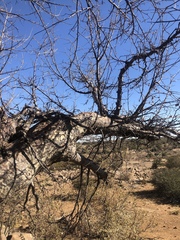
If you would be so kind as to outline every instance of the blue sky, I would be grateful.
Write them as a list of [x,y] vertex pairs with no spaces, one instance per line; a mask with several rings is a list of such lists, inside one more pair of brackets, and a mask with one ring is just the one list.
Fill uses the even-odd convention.
[[[3,96],[5,99],[12,98],[12,102],[22,106],[26,103],[30,103],[28,92],[30,91],[26,83],[31,82],[41,88],[41,92],[36,89],[36,93],[38,93],[38,106],[44,106],[46,101],[48,106],[48,96],[52,98],[56,101],[57,100],[70,110],[75,107],[82,111],[88,111],[92,106],[94,111],[97,107],[94,107],[92,97],[88,95],[80,95],[71,91],[63,82],[63,80],[53,75],[47,64],[53,67],[53,60],[51,57],[52,51],[47,44],[46,48],[45,33],[40,25],[40,19],[32,14],[34,10],[32,6],[30,6],[27,1],[9,1],[5,1],[8,11],[21,15],[22,19],[16,16],[11,15],[14,24],[13,33],[18,41],[25,39],[14,52],[11,56],[5,70],[22,69],[15,74],[9,74],[8,79],[4,81],[11,80],[7,86],[3,88]],[[66,63],[73,57],[71,52],[75,45],[74,39],[75,39],[77,27],[75,23],[77,16],[72,14],[75,9],[75,4],[71,1],[66,1],[67,6],[53,7],[53,11],[55,11],[58,18],[62,21],[54,27],[50,33],[51,38],[54,34],[55,40],[53,46],[55,59],[62,75],[67,79],[70,73],[64,68],[68,65]],[[136,50],[132,44],[133,40],[141,47],[142,43],[142,39],[140,35],[139,38],[134,39],[124,38],[119,39],[112,47],[113,51],[107,50],[107,54],[110,54],[111,69],[105,71],[103,77],[108,84],[112,84],[116,82],[120,70],[123,66],[122,60],[127,60],[128,54],[135,54]],[[178,25],[178,23],[166,24],[166,29],[161,29],[158,24],[152,24],[159,19],[155,15],[148,18],[146,14],[151,11],[152,5],[146,2],[142,7],[145,11],[144,15],[139,16],[141,27],[147,32],[151,26],[155,34],[151,36],[151,41],[158,45],[160,37],[166,38]],[[85,25],[81,21],[81,34],[79,38],[77,55],[83,71],[88,75],[93,54],[89,52],[83,59],[83,57],[89,46],[89,39],[88,32],[85,31]],[[135,89],[133,86],[129,89],[124,89],[124,110],[127,111],[132,109],[140,100],[142,96],[138,91],[142,90],[141,86]],[[175,76],[173,84],[173,91],[178,91],[180,88],[179,74],[180,68],[179,63],[164,74],[164,84],[168,85],[172,77]],[[158,21],[167,21],[179,18],[179,13],[180,7],[178,2],[173,4],[173,9],[178,9]],[[132,79],[139,75],[140,70],[135,64],[130,71],[128,76],[125,75],[125,81],[130,81],[128,78]],[[112,90],[110,99],[104,98],[104,104],[109,104],[109,108],[114,108],[113,97],[116,97],[116,90]],[[56,21],[47,14],[43,12],[42,16],[47,28]],[[104,17],[109,13],[109,6],[104,0],[103,9],[101,16]],[[161,1],[162,9],[174,1]],[[178,53],[172,56],[172,62],[180,58]],[[105,66],[107,59],[101,60],[101,67]],[[120,61],[113,61],[114,56],[119,57]],[[81,89],[82,85],[77,83],[74,84]],[[77,70],[73,66],[74,77]],[[22,81],[19,87],[18,79]],[[146,87],[143,91],[146,93],[148,82]],[[65,1],[60,1],[63,5]],[[68,18],[63,22],[63,18]],[[106,21],[104,21],[104,26],[106,25]],[[111,71],[110,75],[107,71]],[[113,1],[117,3],[120,1]]]

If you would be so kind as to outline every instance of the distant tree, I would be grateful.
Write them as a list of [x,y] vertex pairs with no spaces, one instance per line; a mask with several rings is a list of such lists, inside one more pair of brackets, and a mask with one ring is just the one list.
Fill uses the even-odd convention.
[[0,98],[1,102],[1,132],[0,189],[2,202],[15,192],[28,189],[29,184],[33,187],[32,181],[35,175],[44,169],[48,169],[53,163],[61,161],[73,162],[95,172],[99,179],[107,180],[107,172],[96,163],[96,159],[90,159],[78,153],[76,146],[77,141],[88,134],[100,135],[104,138],[112,136],[145,138],[149,140],[158,139],[163,136],[179,142],[179,132],[180,123],[179,119],[180,101],[178,88],[180,53],[180,46],[179,1],[131,1],[127,0],[121,1],[83,1],[79,0],[68,3],[59,3],[59,1],[20,1],[2,1],[0,7],[1,36],[0,40],[1,66]]

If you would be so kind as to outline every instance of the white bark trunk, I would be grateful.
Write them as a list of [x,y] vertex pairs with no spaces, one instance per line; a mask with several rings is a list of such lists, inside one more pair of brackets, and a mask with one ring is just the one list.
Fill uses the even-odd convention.
[[53,115],[39,122],[28,130],[25,135],[13,140],[11,143],[3,143],[1,151],[0,162],[0,197],[3,199],[13,190],[23,189],[24,188],[33,181],[33,177],[42,169],[56,162],[63,161],[72,161],[83,166],[88,168],[98,175],[99,178],[106,180],[108,174],[93,161],[79,154],[76,149],[76,144],[77,140],[88,134],[98,134],[104,132],[105,134],[130,137],[151,138],[158,138],[165,133],[161,133],[155,129],[151,130],[144,129],[141,124],[133,121],[127,123],[126,118],[112,119],[108,117],[102,117],[95,113],[81,113],[81,114],[71,117],[59,114]]

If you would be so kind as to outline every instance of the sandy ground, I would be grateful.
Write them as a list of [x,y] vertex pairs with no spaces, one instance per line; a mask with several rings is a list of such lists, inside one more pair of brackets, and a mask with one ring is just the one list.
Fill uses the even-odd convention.
[[[136,207],[146,212],[146,215],[144,221],[146,223],[152,220],[153,227],[147,229],[141,236],[143,239],[150,240],[180,240],[180,205],[167,203],[164,203],[157,195],[152,184],[148,180],[152,170],[151,171],[152,162],[150,161],[141,162],[136,154],[132,153],[131,157],[131,161],[127,164],[125,164],[125,167],[118,172],[115,177],[118,185],[126,191],[130,192],[133,199],[135,199]],[[41,181],[45,184],[46,188],[46,193],[51,195],[53,193],[56,198],[57,203],[59,203],[59,199],[61,199],[65,196],[69,196],[68,194],[72,194],[72,186],[69,184],[57,185],[55,188],[55,183],[51,181],[47,175],[40,176]],[[74,206],[72,201],[68,201],[68,197],[63,199],[61,207],[66,215]],[[62,178],[61,173],[64,177],[65,173],[69,175],[69,171],[59,172],[57,170],[57,175],[60,175],[60,179]],[[59,217],[59,213],[56,208],[53,212],[55,216]],[[142,158],[142,152],[141,155]]]
[[[142,184],[138,183],[132,185],[126,184],[126,189],[124,189],[132,194],[133,200],[135,197],[135,201],[137,208],[146,212],[146,215],[144,221],[145,224],[151,222],[153,226],[147,229],[141,236],[143,239],[150,240],[180,240],[180,205],[167,203],[163,203],[162,199],[158,197],[156,191],[155,193],[154,186],[150,183],[146,183]],[[72,208],[72,202],[68,202],[64,201],[64,210]]]
[[[128,155],[130,160],[130,161],[124,163],[124,167],[118,172],[115,177],[118,185],[124,189],[132,194],[132,198],[135,198],[136,204],[138,208],[145,211],[147,215],[144,220],[145,223],[152,221],[153,227],[147,229],[141,236],[143,239],[150,240],[180,240],[180,205],[167,203],[164,203],[162,199],[158,197],[153,185],[149,181],[153,170],[151,169],[152,165],[151,159],[143,158],[142,151],[138,157],[138,154],[131,151]],[[73,206],[72,202],[64,201],[63,203],[64,207],[62,206],[64,209],[70,211]],[[66,189],[64,193],[66,196],[66,191],[68,191],[68,184],[65,189]],[[146,156],[146,153],[143,154]]]
[[[131,152],[128,153],[130,159],[124,167],[124,173],[127,173],[128,168],[128,176],[130,180],[130,184],[124,181],[123,187],[135,196],[137,205],[141,210],[145,210],[147,213],[147,221],[152,218],[154,223],[153,228],[147,229],[147,231],[141,235],[143,238],[154,240],[180,240],[180,204],[164,203],[162,199],[158,197],[153,185],[148,181],[151,179],[151,175],[153,171],[151,168],[152,166],[152,160],[146,158],[146,154],[144,151],[144,159],[142,151],[138,157],[139,153]],[[175,153],[180,153],[180,149],[174,149]],[[122,169],[121,171],[121,177],[122,175]]]
[[141,209],[146,211],[147,213],[147,219],[148,217],[153,219],[154,227],[149,229],[144,233],[143,232],[142,237],[144,237],[148,239],[157,240],[155,239],[172,240],[180,240],[180,206],[162,203],[157,197],[153,190],[154,190],[154,187],[149,183],[139,186],[136,189],[132,190],[137,199],[137,206]]

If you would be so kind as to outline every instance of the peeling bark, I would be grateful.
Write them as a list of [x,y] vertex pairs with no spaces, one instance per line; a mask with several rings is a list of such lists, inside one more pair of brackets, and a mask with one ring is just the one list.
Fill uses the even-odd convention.
[[89,112],[80,114],[75,116],[67,116],[63,114],[55,112],[44,114],[34,114],[33,121],[32,120],[32,116],[27,119],[25,123],[28,127],[28,121],[30,122],[29,127],[23,134],[19,134],[19,126],[16,127],[16,132],[11,135],[7,141],[3,141],[0,158],[0,193],[1,199],[5,198],[13,191],[18,191],[27,187],[32,183],[34,177],[38,172],[56,162],[64,161],[71,162],[81,165],[91,170],[101,179],[106,181],[107,177],[107,173],[96,162],[84,157],[77,152],[76,145],[77,141],[83,137],[90,134],[99,134],[103,132],[105,134],[118,136],[135,137],[151,139],[157,139],[168,134],[155,128],[147,130],[142,124],[134,121],[131,121],[127,118],[121,118],[113,119],[109,117],[100,116],[96,113]]

